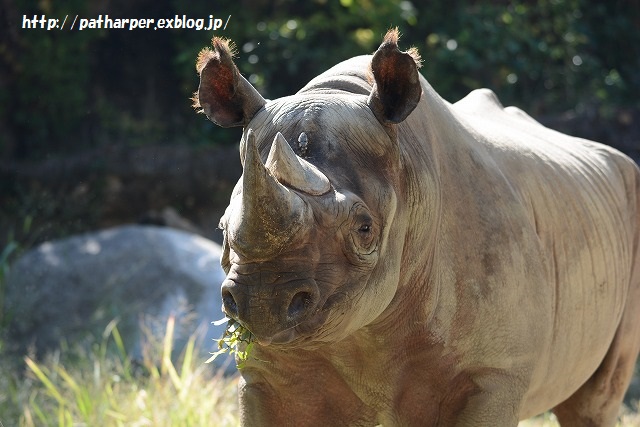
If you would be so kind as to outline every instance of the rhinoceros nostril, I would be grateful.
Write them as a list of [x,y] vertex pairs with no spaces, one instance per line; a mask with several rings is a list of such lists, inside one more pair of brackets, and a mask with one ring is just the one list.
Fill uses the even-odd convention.
[[287,313],[289,318],[292,319],[299,317],[310,307],[313,301],[313,296],[310,292],[302,291],[295,294],[292,299],[289,305]]
[[222,289],[222,297],[224,308],[225,313],[230,317],[238,317],[238,307],[236,301],[231,292],[227,289]]

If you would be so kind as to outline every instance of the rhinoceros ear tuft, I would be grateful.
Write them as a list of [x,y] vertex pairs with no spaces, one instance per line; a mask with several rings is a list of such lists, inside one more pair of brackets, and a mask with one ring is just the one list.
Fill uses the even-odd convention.
[[396,124],[402,122],[413,110],[419,102],[422,92],[418,71],[421,61],[416,49],[411,49],[406,52],[401,52],[398,48],[399,31],[395,28],[387,33],[381,45],[372,57],[371,70],[374,80],[374,84],[367,103],[382,124]]
[[198,57],[196,67],[200,77],[200,85],[193,98],[195,108],[201,109],[211,121],[223,127],[243,126],[247,124],[255,114],[259,110],[266,104],[265,100],[249,82],[241,75],[233,61],[233,46],[230,41],[215,36],[212,41],[212,49],[206,48],[201,51]]

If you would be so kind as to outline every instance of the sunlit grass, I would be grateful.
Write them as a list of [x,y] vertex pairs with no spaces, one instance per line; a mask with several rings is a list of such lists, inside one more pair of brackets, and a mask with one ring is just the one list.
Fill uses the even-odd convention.
[[[205,364],[198,354],[195,336],[191,336],[176,362],[172,361],[175,319],[169,317],[164,335],[159,342],[147,341],[142,361],[134,363],[127,353],[115,323],[111,323],[105,332],[104,339],[90,351],[71,362],[63,361],[60,351],[39,362],[28,356],[24,359],[26,370],[24,378],[17,380],[17,375],[2,370],[0,384],[0,421],[6,427],[57,426],[61,427],[82,426],[234,426],[238,425],[236,391],[237,379],[224,377],[221,371],[216,372],[214,366]],[[107,350],[115,346],[115,353]]]
[[[632,408],[622,407],[620,411],[619,420],[615,427],[636,427],[640,426],[640,414],[638,413],[640,408],[637,401]],[[560,425],[553,414],[548,413],[529,420],[524,421],[519,424],[519,427],[560,427]]]

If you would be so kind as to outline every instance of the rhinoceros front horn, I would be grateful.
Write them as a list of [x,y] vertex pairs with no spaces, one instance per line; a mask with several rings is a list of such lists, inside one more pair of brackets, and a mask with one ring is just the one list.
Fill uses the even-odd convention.
[[280,252],[284,245],[290,241],[311,218],[309,208],[299,195],[279,182],[265,166],[260,158],[253,130],[248,130],[246,138],[241,200],[241,204],[235,207],[229,219],[229,237],[233,241],[235,250],[256,260],[269,257]]

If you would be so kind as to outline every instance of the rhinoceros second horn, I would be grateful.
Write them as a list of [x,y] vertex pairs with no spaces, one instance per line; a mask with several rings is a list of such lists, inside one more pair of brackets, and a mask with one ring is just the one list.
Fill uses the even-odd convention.
[[278,131],[271,147],[270,152],[265,165],[268,170],[278,181],[295,189],[311,195],[317,196],[325,194],[329,191],[331,187],[328,178],[318,169],[313,165],[297,155],[292,149],[283,135]]

